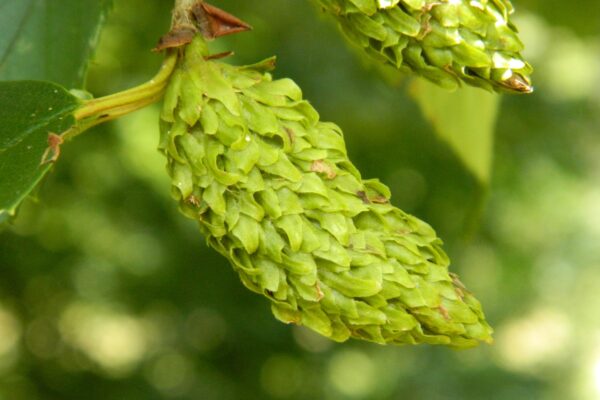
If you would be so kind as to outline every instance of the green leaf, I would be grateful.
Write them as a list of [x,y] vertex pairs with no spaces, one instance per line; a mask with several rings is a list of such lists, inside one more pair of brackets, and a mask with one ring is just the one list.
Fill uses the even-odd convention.
[[83,84],[88,62],[98,38],[100,29],[111,0],[0,0],[0,80],[36,79],[56,82],[68,88],[81,88]]
[[468,169],[484,186],[489,182],[493,150],[494,131],[499,105],[499,95],[486,92],[479,89],[468,87],[463,87],[452,93],[422,79],[417,79],[411,89],[411,93],[420,106],[425,117],[433,126],[438,135],[447,142]]
[[42,164],[42,159],[48,146],[48,133],[63,133],[75,123],[72,113],[80,104],[79,100],[61,87],[52,83],[33,81],[18,81],[16,82],[0,82],[0,221],[13,214],[21,201],[29,194],[50,168],[51,164]]

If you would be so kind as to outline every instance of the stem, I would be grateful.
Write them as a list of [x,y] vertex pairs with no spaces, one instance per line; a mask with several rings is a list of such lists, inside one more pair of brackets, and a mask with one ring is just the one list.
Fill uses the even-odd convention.
[[133,112],[157,101],[161,98],[167,85],[169,79],[176,65],[177,59],[177,52],[171,52],[167,56],[156,76],[149,81],[136,87],[117,93],[96,99],[86,101],[79,109],[75,111],[74,116],[77,121],[76,125],[61,135],[66,140],[73,138],[88,129],[99,124]]
[[174,11],[173,9],[173,14],[175,14],[179,12],[189,12],[189,11],[195,4],[199,3],[199,0],[175,0]]
[[67,140],[95,126],[118,118],[138,110],[156,102],[162,98],[162,93],[159,93],[153,96],[144,98],[137,102],[120,105],[117,105],[104,113],[94,117],[81,120],[77,125],[77,129],[70,132],[68,130],[63,136],[65,140]]
[[195,4],[202,2],[198,0],[175,0],[175,4],[172,13],[172,20],[171,29],[173,30],[179,27],[191,27],[192,29],[195,27],[194,23],[191,19],[191,11]]

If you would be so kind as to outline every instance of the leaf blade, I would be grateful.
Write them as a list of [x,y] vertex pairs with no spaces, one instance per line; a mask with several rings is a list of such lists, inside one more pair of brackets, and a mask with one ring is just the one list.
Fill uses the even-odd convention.
[[446,141],[468,170],[485,186],[489,183],[493,156],[494,134],[501,96],[470,87],[463,87],[453,92],[442,89],[429,82],[422,79],[416,79],[411,88],[411,93],[419,105],[425,118],[429,121],[440,138]]
[[47,141],[48,133],[62,133],[75,124],[73,112],[80,104],[79,100],[61,87],[53,83],[34,81],[14,81],[12,82],[0,82],[0,214],[14,214],[18,206],[29,194],[51,168],[51,164],[41,164],[42,158],[48,146]]
[[0,80],[38,79],[56,82],[68,88],[82,88],[88,63],[111,0],[9,0],[0,7]]

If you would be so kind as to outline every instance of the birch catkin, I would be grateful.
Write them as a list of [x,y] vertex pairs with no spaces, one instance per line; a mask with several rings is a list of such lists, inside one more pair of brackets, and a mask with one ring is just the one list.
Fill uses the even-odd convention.
[[530,80],[531,66],[520,56],[524,46],[519,39],[516,28],[509,19],[514,9],[509,0],[315,0],[328,13],[333,15],[350,41],[363,49],[376,59],[400,69],[414,72],[444,87],[455,88],[462,82],[491,90],[528,93],[532,91]]
[[247,288],[266,297],[276,318],[284,322],[303,325],[336,341],[344,341],[352,337],[380,343],[409,344],[426,343],[468,347],[491,340],[491,329],[486,322],[479,303],[448,270],[449,261],[434,231],[429,225],[391,205],[389,189],[377,180],[364,180],[348,158],[341,129],[334,124],[320,121],[318,113],[302,96],[300,88],[290,79],[273,80],[268,71],[274,67],[274,58],[252,66],[238,67],[207,59],[208,54],[205,41],[198,36],[186,49],[167,91],[161,118],[161,149],[167,157],[173,193],[185,215],[198,221],[209,245],[228,259]]

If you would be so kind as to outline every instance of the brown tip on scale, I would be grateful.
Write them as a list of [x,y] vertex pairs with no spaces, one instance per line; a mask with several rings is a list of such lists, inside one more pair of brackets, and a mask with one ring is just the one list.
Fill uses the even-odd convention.
[[194,5],[192,9],[192,13],[199,25],[202,33],[208,39],[212,39],[253,29],[250,25],[234,16],[216,7],[204,2],[199,2]]
[[526,78],[518,74],[513,74],[511,77],[501,82],[501,85],[505,88],[513,92],[521,93],[526,94],[533,93],[534,89]]

